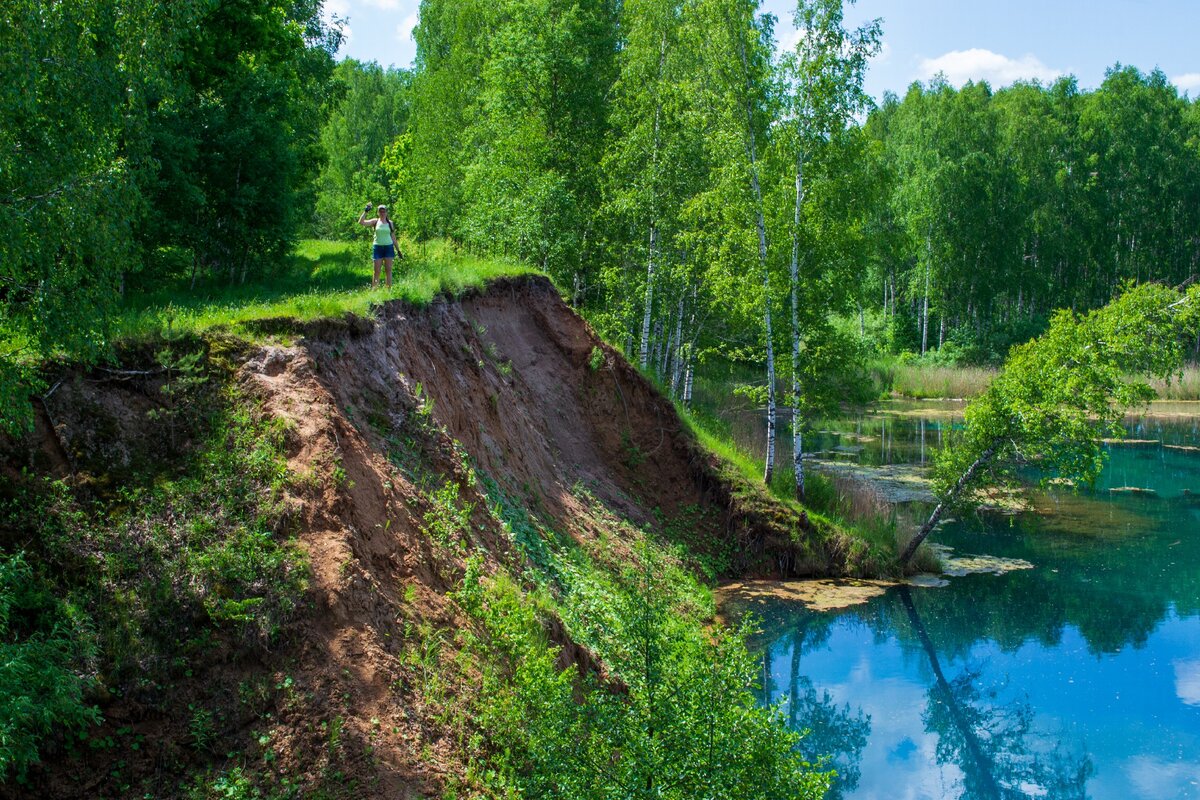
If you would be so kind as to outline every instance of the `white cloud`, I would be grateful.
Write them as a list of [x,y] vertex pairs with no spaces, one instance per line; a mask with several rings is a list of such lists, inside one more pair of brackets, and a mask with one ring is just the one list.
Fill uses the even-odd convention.
[[419,14],[415,12],[406,16],[398,27],[396,32],[397,38],[400,42],[405,43],[413,42],[413,32],[419,21]]
[[887,62],[891,58],[892,52],[892,46],[886,41],[881,41],[879,52],[874,57],[874,62],[880,64]]
[[1173,662],[1176,693],[1178,697],[1184,704],[1192,706],[1200,706],[1200,660],[1178,660]]
[[804,33],[804,29],[793,28],[790,32],[783,34],[780,39],[779,50],[780,53],[794,52],[797,45],[803,37]]
[[1171,82],[1182,91],[1186,92],[1190,92],[1200,88],[1200,73],[1187,73],[1170,78]]
[[975,48],[961,51],[952,51],[933,59],[920,59],[918,78],[928,80],[941,72],[952,85],[960,86],[968,81],[986,80],[995,86],[1004,86],[1019,80],[1035,80],[1050,82],[1063,75],[1062,71],[1048,67],[1031,54],[1015,59],[984,49]]
[[385,10],[396,10],[400,5],[400,0],[361,0],[366,5]]
[[352,30],[347,22],[350,12],[350,0],[324,0],[321,14],[325,24],[332,24],[335,19],[341,22],[342,40],[342,48],[340,52],[344,52],[346,45],[352,40]]
[[1189,792],[1200,780],[1200,763],[1170,760],[1150,755],[1138,755],[1128,760],[1124,766],[1124,770],[1134,790],[1134,797],[1146,800],[1159,800],[1160,798],[1189,796]]

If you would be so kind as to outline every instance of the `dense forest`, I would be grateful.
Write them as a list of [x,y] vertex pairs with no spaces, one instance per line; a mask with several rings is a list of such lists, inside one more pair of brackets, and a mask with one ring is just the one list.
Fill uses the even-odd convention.
[[1116,64],[1096,91],[1083,91],[1072,78],[993,89],[983,82],[956,88],[938,79],[875,105],[861,90],[864,71],[880,43],[882,21],[846,31],[840,2],[802,2],[795,22],[805,32],[792,52],[779,49],[775,20],[749,0],[422,3],[412,70],[335,60],[340,28],[322,21],[319,3],[187,2],[166,10],[154,3],[78,3],[66,8],[26,0],[5,5],[5,73],[21,78],[4,99],[0,218],[4,280],[0,383],[9,399],[37,380],[30,355],[53,351],[94,358],[104,353],[106,316],[123,294],[181,277],[239,282],[270,275],[300,234],[353,237],[355,211],[364,200],[391,201],[397,220],[413,239],[449,238],[478,253],[520,259],[547,271],[606,337],[686,399],[696,364],[714,356],[764,365],[763,378],[748,393],[772,407],[818,408],[844,393],[854,365],[870,354],[913,352],[951,363],[997,363],[1010,345],[1040,332],[1054,309],[1102,306],[1125,281],[1181,281],[1194,271],[1200,246],[1200,112],[1160,74]]
[[[747,570],[736,565],[746,542],[719,538],[764,529],[782,543],[781,575],[805,559],[810,573],[898,574],[946,510],[970,508],[981,485],[1019,484],[1031,462],[1052,473],[1093,480],[1105,463],[1100,435],[1119,435],[1121,414],[1154,396],[1135,375],[1168,380],[1193,348],[1199,290],[1182,293],[1200,261],[1200,108],[1158,72],[1115,64],[1095,90],[1073,79],[957,88],[941,77],[875,101],[862,89],[884,20],[848,28],[842,0],[798,0],[793,21],[764,14],[757,0],[422,0],[410,70],[338,58],[344,23],[325,14],[321,0],[8,0],[0,7],[0,795],[20,793],[40,754],[110,751],[133,762],[142,741],[85,738],[103,719],[100,703],[142,702],[176,729],[167,772],[158,763],[132,768],[147,787],[189,784],[188,797],[299,797],[302,779],[288,773],[268,796],[243,773],[285,771],[274,759],[289,756],[252,724],[297,744],[289,757],[326,761],[318,781],[329,796],[359,796],[353,772],[389,734],[368,712],[361,722],[363,760],[338,760],[343,718],[313,699],[359,666],[293,690],[298,624],[318,612],[309,580],[336,603],[355,595],[394,604],[359,608],[355,624],[390,638],[391,703],[419,710],[396,749],[449,787],[447,775],[466,764],[463,792],[486,786],[496,796],[820,796],[832,776],[804,760],[774,711],[753,706],[744,631],[715,636],[709,583]],[[993,367],[1010,358],[946,450],[932,483],[941,503],[903,554],[894,519],[865,534],[838,516],[835,501],[803,507],[805,425],[838,404],[877,397],[866,367],[873,360]],[[514,335],[504,355],[482,322],[462,315],[458,329],[420,315],[386,322],[488,390],[486,400],[402,352],[377,355],[348,311],[375,315],[399,290],[367,291],[364,203],[388,203],[410,270],[469,263],[475,289],[505,275],[521,319],[558,314],[557,373],[510,390],[543,366]],[[462,445],[506,404],[531,401],[574,381],[602,424],[621,409],[628,427],[597,437],[607,461],[506,484],[503,448]],[[708,370],[766,421],[765,464],[729,466],[684,410]],[[295,342],[316,328],[278,314],[256,319],[257,328],[173,326],[193,300],[219,309],[238,293],[302,296],[347,340]],[[94,432],[93,407],[66,399],[130,390],[116,422]],[[633,494],[648,492],[660,459],[679,457],[674,480],[632,512]],[[350,551],[405,549],[428,560],[370,566]],[[463,404],[451,417],[464,425],[438,425],[429,381]],[[235,684],[205,683],[223,657],[257,672]],[[318,272],[313,263],[355,262],[322,286],[298,285]],[[311,546],[345,535],[320,569],[310,569]],[[123,760],[104,790],[116,796],[134,785]],[[316,737],[286,716],[330,713]],[[149,330],[120,327],[150,296]],[[506,450],[519,451],[543,428],[513,428]],[[439,274],[421,288],[424,303],[450,290]],[[383,508],[368,529],[352,516],[358,504]],[[638,432],[625,396],[636,392],[645,417]],[[349,362],[385,388],[356,386]],[[795,47],[781,47],[779,27],[796,24]]]
[[322,160],[320,118],[337,90],[332,77],[340,33],[320,21],[320,0],[301,0],[284,4],[236,0],[186,0],[168,5],[146,1],[54,3],[14,0],[0,9],[0,57],[4,90],[0,97],[0,392],[7,422],[20,413],[25,387],[39,387],[38,361],[58,355],[94,360],[109,353],[111,316],[124,294],[179,275],[219,274],[232,283],[270,272],[293,247],[297,233],[313,218],[315,172]]
[[[516,254],[543,266],[585,307],[599,308],[604,332],[645,363],[647,349],[664,364],[691,343],[765,356],[764,286],[777,318],[787,321],[793,245],[799,248],[800,301],[802,338],[809,341],[830,318],[863,312],[879,346],[923,352],[953,341],[969,360],[996,361],[1010,344],[1038,332],[1053,308],[1097,308],[1126,280],[1183,281],[1196,266],[1200,115],[1161,74],[1116,64],[1096,91],[1081,91],[1073,77],[1045,86],[1026,82],[996,91],[983,82],[955,88],[938,79],[871,107],[859,88],[866,60],[879,42],[879,26],[848,32],[841,28],[840,3],[808,3],[797,52],[778,52],[772,20],[747,3],[627,3],[620,9],[580,4],[555,25],[553,8],[425,3],[413,81],[409,187],[398,187],[418,236],[450,235],[475,248]],[[789,340],[787,324],[776,326],[776,350]]]

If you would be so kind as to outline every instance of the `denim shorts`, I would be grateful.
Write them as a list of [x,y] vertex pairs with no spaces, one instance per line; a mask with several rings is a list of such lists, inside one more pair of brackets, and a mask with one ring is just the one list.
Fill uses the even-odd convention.
[[373,245],[373,260],[381,260],[395,257],[394,245]]

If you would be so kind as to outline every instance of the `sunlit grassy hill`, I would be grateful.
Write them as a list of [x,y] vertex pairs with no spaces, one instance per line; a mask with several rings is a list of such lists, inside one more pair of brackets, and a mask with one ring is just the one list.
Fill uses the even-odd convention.
[[400,250],[405,256],[394,263],[392,288],[371,289],[372,264],[366,244],[304,239],[290,258],[268,277],[242,284],[211,278],[201,281],[193,288],[187,275],[151,292],[132,295],[114,325],[116,338],[126,341],[152,337],[170,327],[174,334],[195,333],[220,327],[253,338],[257,322],[282,318],[304,321],[353,315],[370,316],[372,307],[386,300],[400,299],[422,306],[444,291],[455,295],[468,288],[481,287],[491,278],[537,272],[520,263],[474,256],[446,241],[431,241],[420,245],[402,241]]

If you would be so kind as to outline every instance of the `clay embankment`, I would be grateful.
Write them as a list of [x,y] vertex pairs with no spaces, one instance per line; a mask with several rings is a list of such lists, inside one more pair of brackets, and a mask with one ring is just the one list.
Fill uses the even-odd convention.
[[[463,554],[440,549],[428,531],[433,491],[454,483],[461,507],[473,508],[469,536],[488,567],[521,565],[509,535],[488,512],[483,489],[468,479],[469,465],[540,516],[561,535],[581,540],[592,535],[586,505],[599,503],[609,513],[655,531],[660,519],[687,516],[691,543],[733,554],[729,577],[785,577],[845,574],[848,545],[838,532],[818,528],[723,467],[695,443],[669,403],[624,359],[601,343],[544,278],[500,280],[485,291],[418,310],[397,302],[385,306],[374,324],[353,321],[307,325],[297,345],[257,349],[237,370],[238,384],[287,428],[287,464],[293,476],[285,518],[309,555],[312,603],[284,635],[283,649],[210,665],[196,684],[239,686],[254,672],[267,672],[278,689],[263,715],[249,717],[231,696],[229,750],[247,741],[269,742],[273,769],[311,788],[337,784],[338,776],[352,776],[355,797],[409,797],[435,793],[459,769],[449,735],[429,702],[430,641],[438,643],[444,661],[454,656],[454,632],[465,623],[447,596],[462,576]],[[165,755],[186,759],[187,721],[118,702],[105,709],[112,727],[125,723],[154,741],[129,768],[135,774],[161,770]],[[68,408],[119,408],[120,399],[82,396],[122,390],[78,380],[55,394],[57,438],[70,450],[87,436],[87,419],[70,419]],[[40,784],[49,796],[84,796],[99,786],[77,782],[85,771],[73,767],[70,775],[46,775]],[[551,621],[551,633],[563,647],[563,661],[601,669]],[[113,413],[108,427],[133,439],[138,416]],[[102,755],[88,758],[100,770]]]

